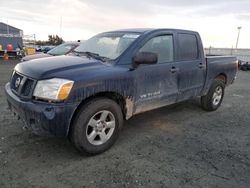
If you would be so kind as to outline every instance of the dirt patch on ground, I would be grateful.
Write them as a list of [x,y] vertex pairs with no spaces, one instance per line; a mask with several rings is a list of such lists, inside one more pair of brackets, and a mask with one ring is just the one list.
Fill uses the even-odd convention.
[[121,136],[116,144],[108,151],[100,155],[92,157],[81,156],[67,140],[50,137],[39,137],[22,128],[22,123],[16,120],[7,109],[4,93],[4,85],[9,79],[15,62],[0,62],[0,187],[120,187],[249,187],[250,181],[250,72],[239,72],[238,77],[235,84],[227,88],[223,104],[216,112],[206,112],[202,110],[196,100],[182,103],[137,115],[125,123]]

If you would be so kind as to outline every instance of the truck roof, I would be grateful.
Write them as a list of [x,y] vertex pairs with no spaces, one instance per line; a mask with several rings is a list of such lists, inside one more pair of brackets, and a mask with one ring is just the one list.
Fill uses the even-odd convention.
[[143,33],[155,31],[167,30],[172,31],[188,32],[192,32],[197,33],[196,31],[186,30],[179,29],[165,28],[131,28],[129,29],[125,29],[110,31],[108,32],[130,32],[139,33]]

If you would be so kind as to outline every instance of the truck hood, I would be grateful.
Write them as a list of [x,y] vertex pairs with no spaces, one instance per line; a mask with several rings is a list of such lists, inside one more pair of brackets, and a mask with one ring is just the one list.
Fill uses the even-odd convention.
[[77,74],[85,72],[89,72],[94,69],[94,70],[99,69],[99,70],[109,66],[97,60],[83,57],[71,56],[57,56],[55,57],[51,57],[39,59],[37,59],[25,62],[20,63],[15,67],[15,71],[32,78],[37,80],[50,78],[57,77],[69,78],[70,79],[74,78],[74,75]]

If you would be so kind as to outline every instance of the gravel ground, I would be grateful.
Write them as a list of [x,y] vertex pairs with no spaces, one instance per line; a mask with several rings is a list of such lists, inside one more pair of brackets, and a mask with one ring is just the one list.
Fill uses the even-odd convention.
[[197,101],[191,101],[178,104],[137,115],[125,123],[121,136],[114,146],[108,151],[100,155],[91,157],[81,156],[72,146],[68,140],[56,138],[36,136],[26,130],[22,129],[22,123],[14,118],[7,108],[4,93],[4,85],[8,80],[15,63],[11,62],[0,62],[0,187],[120,187],[238,187],[250,187],[250,181],[250,78],[250,72],[239,72],[237,80],[235,84],[227,88],[223,104],[216,112],[206,112],[201,109]]

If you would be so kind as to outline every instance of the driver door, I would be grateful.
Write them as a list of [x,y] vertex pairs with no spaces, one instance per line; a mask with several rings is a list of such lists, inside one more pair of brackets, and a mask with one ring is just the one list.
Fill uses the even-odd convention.
[[135,70],[136,78],[136,92],[135,113],[138,113],[156,108],[169,104],[175,103],[177,98],[178,91],[177,78],[177,74],[178,72],[174,62],[174,55],[173,34],[167,34],[165,35],[155,36],[150,38],[139,50],[139,52],[152,52],[158,54],[158,60],[156,64],[150,65],[141,65]]

